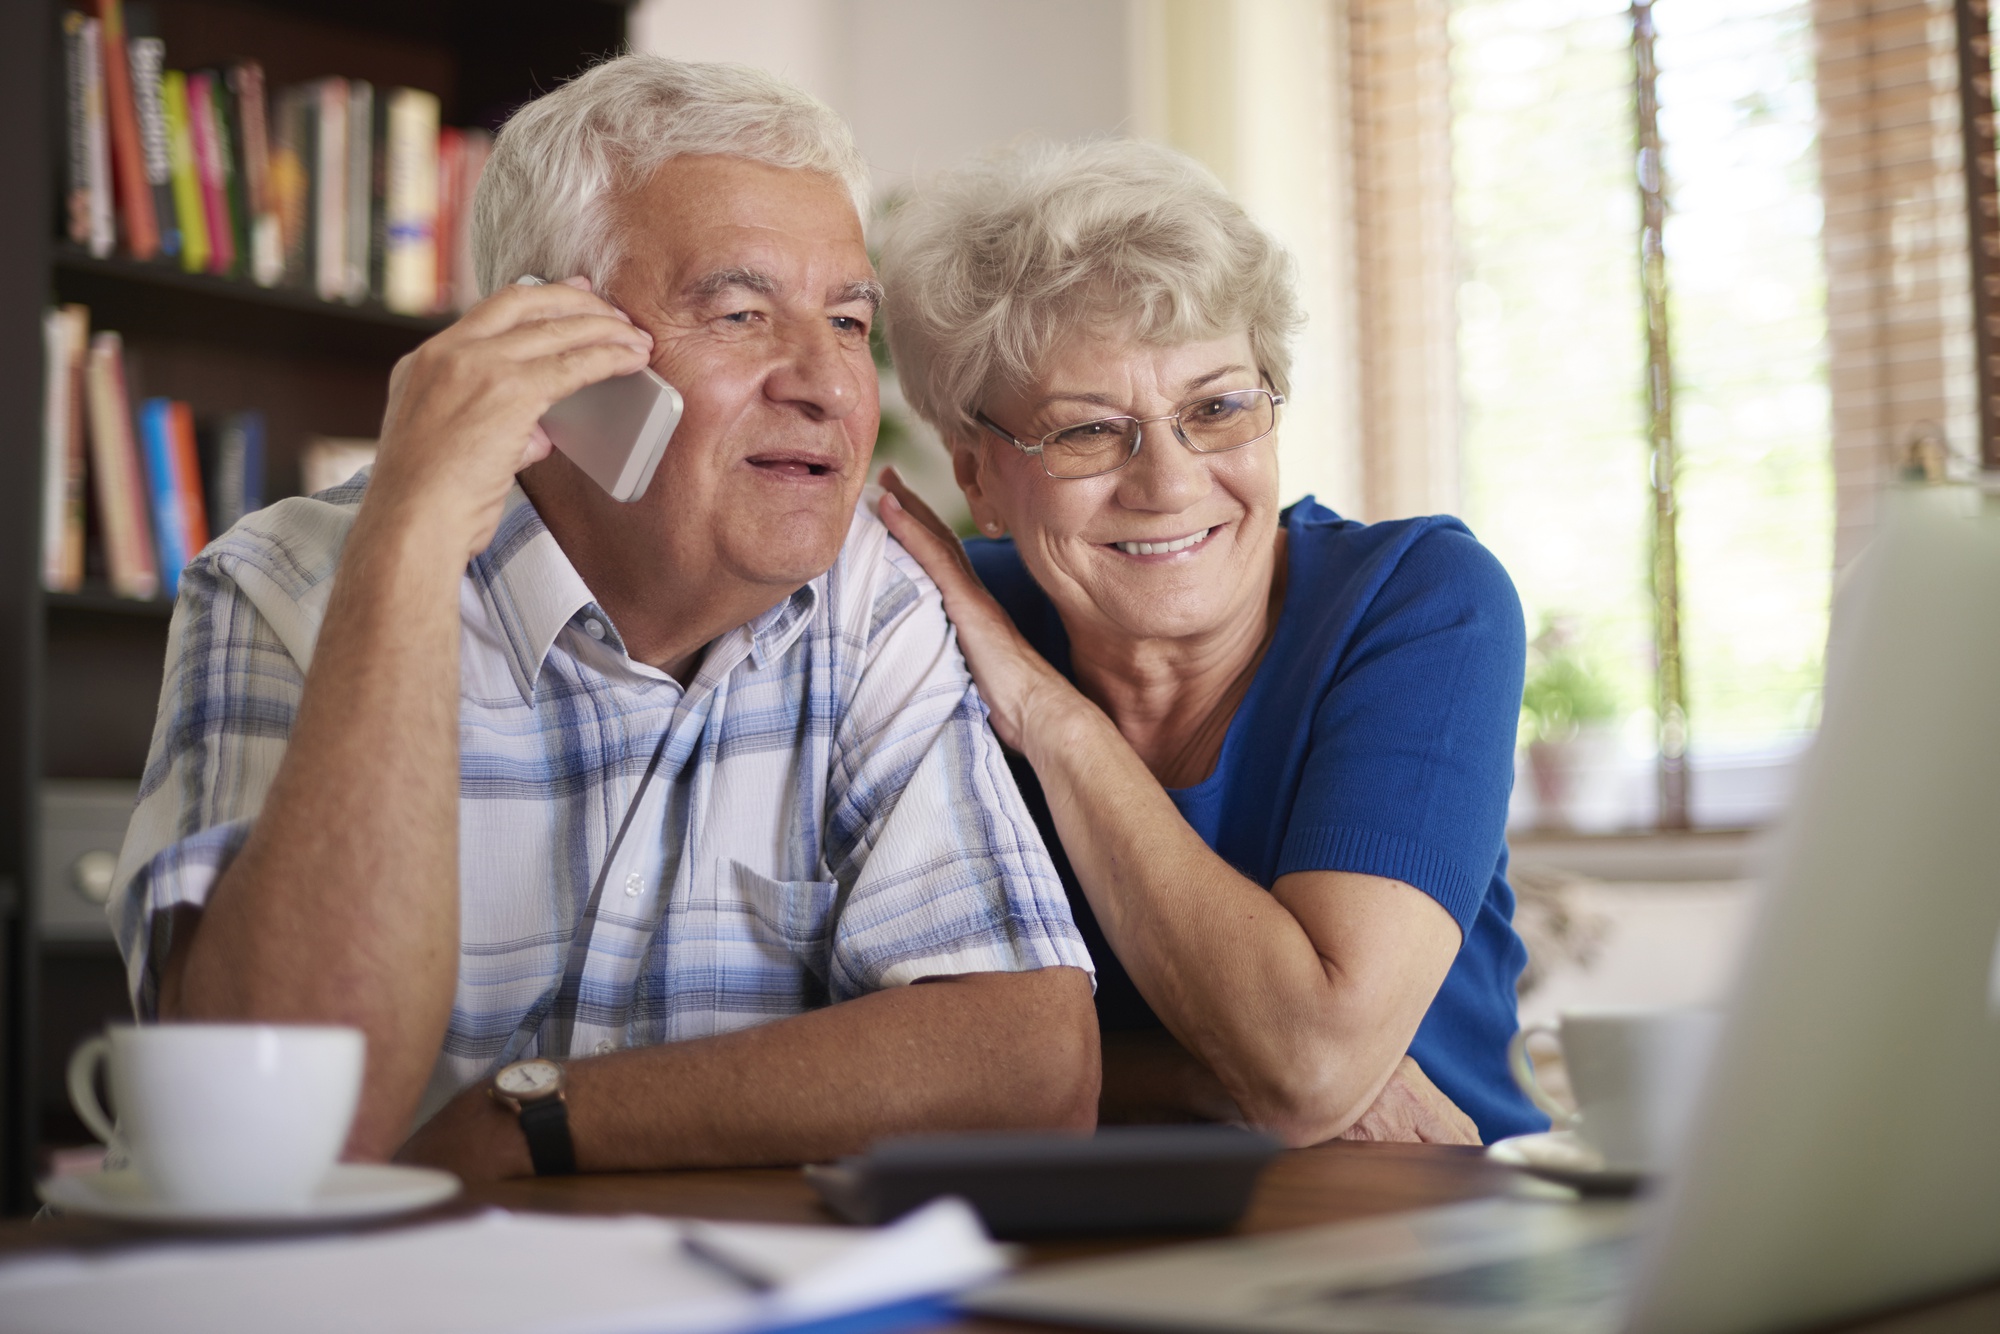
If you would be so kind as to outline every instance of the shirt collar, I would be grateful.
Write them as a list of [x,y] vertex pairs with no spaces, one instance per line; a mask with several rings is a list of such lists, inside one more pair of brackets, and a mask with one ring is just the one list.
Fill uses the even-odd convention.
[[[605,628],[607,644],[623,653],[622,639],[523,491],[517,486],[510,493],[505,511],[486,550],[473,559],[468,570],[503,638],[511,673],[525,703],[531,705],[540,672],[562,628],[583,611],[592,609]],[[712,664],[726,671],[747,655],[759,670],[785,653],[808,626],[826,575],[822,574],[764,613],[718,639],[708,655]]]
[[531,704],[542,666],[559,632],[580,610],[593,604],[592,594],[518,485],[510,493],[505,511],[488,548],[473,560],[468,570],[502,635],[511,672],[525,702]]

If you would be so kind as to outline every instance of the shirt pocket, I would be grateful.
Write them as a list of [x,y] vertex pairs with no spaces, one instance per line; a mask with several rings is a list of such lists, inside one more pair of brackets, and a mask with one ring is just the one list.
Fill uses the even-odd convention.
[[828,978],[839,888],[835,881],[781,881],[767,876],[731,858],[720,863],[718,895],[739,905],[751,944],[770,967],[793,969],[803,990],[799,1000],[808,1007],[826,1004],[828,997]]

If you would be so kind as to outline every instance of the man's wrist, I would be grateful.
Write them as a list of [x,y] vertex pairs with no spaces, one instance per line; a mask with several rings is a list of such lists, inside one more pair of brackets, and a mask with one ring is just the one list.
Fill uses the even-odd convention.
[[471,515],[455,516],[453,505],[430,503],[427,495],[378,489],[372,481],[358,513],[347,549],[363,544],[400,568],[449,567],[455,575],[463,569],[469,536],[477,524]]

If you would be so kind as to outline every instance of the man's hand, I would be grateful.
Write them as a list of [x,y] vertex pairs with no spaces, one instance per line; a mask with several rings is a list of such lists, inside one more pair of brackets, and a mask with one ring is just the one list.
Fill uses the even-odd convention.
[[490,542],[515,474],[548,454],[551,444],[536,423],[551,406],[590,383],[639,370],[650,360],[653,338],[592,293],[586,279],[572,278],[558,284],[505,288],[475,305],[463,318],[404,357],[392,374],[378,458],[363,512],[398,511],[434,526],[470,559]]
[[1481,1142],[1476,1125],[1430,1081],[1415,1060],[1406,1054],[1401,1058],[1390,1079],[1367,1112],[1340,1135],[1340,1139],[1383,1142],[1416,1142],[1477,1145]]
[[490,1081],[483,1080],[464,1089],[423,1125],[394,1155],[397,1162],[436,1167],[453,1172],[468,1183],[531,1175],[534,1167],[516,1114],[489,1095]]

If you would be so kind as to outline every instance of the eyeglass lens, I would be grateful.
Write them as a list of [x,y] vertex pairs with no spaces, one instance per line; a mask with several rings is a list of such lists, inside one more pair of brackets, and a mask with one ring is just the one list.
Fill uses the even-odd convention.
[[[1203,399],[1182,409],[1175,420],[1182,439],[1197,452],[1222,452],[1244,446],[1271,432],[1276,421],[1273,397],[1264,390],[1243,390]],[[1132,417],[1113,417],[1080,423],[1044,437],[1042,457],[1046,468],[1053,476],[1069,478],[1086,477],[1113,470],[1130,460],[1140,443],[1141,425]]]

